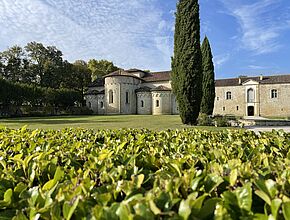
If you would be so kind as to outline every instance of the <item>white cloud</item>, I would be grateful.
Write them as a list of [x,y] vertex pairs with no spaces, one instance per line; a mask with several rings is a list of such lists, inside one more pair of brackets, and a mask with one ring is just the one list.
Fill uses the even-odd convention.
[[0,0],[0,21],[1,31],[0,36],[1,40],[0,45],[0,50],[4,50],[9,46],[16,44],[24,45],[31,41],[38,41],[48,45],[54,45],[63,51],[65,57],[71,61],[78,59],[84,59],[86,60],[91,58],[112,60],[116,64],[124,68],[136,67],[145,69],[162,70],[170,68],[172,50],[172,46],[170,36],[172,25],[162,18],[162,11],[156,5],[157,0],[145,0],[141,1],[135,0],[89,0],[85,1],[77,0]]
[[290,28],[290,26],[284,18],[284,15],[288,13],[289,9],[281,8],[281,0],[267,0],[255,1],[255,3],[249,4],[245,4],[240,1],[234,0],[222,0],[223,3],[226,7],[228,9],[228,13],[236,18],[240,25],[241,36],[240,37],[243,47],[251,51],[255,54],[264,54],[276,51],[282,46],[278,38],[279,38],[284,31]]
[[215,68],[219,69],[220,68],[230,59],[230,54],[228,53],[226,54],[222,54],[215,56],[214,56],[213,60]]

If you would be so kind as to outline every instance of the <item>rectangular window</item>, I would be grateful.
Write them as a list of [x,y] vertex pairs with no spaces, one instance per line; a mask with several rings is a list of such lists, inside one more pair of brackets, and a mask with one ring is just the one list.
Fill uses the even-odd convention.
[[160,105],[159,100],[156,100],[156,107],[159,107]]
[[129,104],[129,92],[126,92],[126,104]]
[[239,111],[239,106],[236,107],[237,111]]
[[271,97],[272,99],[277,98],[278,98],[278,91],[276,89],[272,89],[274,90],[271,90]]
[[144,106],[144,102],[145,101],[141,100],[141,105],[142,109]]
[[231,100],[232,98],[232,94],[229,90],[226,94],[226,98],[227,100]]
[[223,111],[227,110],[225,109],[227,108],[223,107]]

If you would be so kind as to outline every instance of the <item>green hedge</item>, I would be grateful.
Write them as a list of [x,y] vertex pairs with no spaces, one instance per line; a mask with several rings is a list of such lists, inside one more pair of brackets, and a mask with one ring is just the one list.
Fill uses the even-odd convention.
[[78,129],[50,130],[28,130],[24,128],[16,130],[0,128],[0,213],[1,219],[56,219],[77,219],[144,220],[159,219],[192,220],[224,219],[228,220],[249,219],[290,219],[290,134],[281,131],[257,134],[247,131],[225,130],[221,132],[215,132],[192,130],[172,130],[157,132],[146,130],[103,130],[97,131]]
[[0,79],[0,112],[9,112],[13,115],[12,109],[19,108],[23,106],[40,107],[53,107],[66,108],[75,106],[76,103],[82,103],[83,101],[81,92],[73,90],[65,89],[56,89],[34,86],[36,85],[31,85],[18,83],[14,83],[6,80]]

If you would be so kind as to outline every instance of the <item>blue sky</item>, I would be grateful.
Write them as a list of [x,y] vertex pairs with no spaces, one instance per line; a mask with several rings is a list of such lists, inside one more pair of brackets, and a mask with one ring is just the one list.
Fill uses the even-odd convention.
[[[35,41],[41,42],[47,45],[54,45],[64,52],[64,58],[72,62],[78,59],[88,60],[92,58],[112,60],[115,64],[123,68],[133,68],[149,69],[153,71],[169,70],[173,48],[174,22],[174,14],[177,1],[172,0],[42,0],[0,0],[0,52],[15,44],[23,46],[28,42]],[[206,33],[209,38],[214,56],[216,78],[234,77],[240,75],[258,75],[281,74],[290,73],[290,0],[200,0],[201,32],[202,39]]]

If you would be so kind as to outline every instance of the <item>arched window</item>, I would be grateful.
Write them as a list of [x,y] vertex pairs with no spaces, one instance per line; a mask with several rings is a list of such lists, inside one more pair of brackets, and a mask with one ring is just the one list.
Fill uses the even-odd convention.
[[114,103],[114,99],[113,92],[111,89],[109,92],[109,104]]
[[156,107],[159,107],[160,105],[160,104],[159,100],[156,100]]
[[92,106],[91,102],[88,102],[88,108],[90,108],[90,110]]
[[271,98],[273,99],[274,98],[278,98],[278,93],[277,89],[272,89],[271,92]]
[[250,103],[255,101],[255,96],[254,91],[251,87],[249,90],[248,88],[247,95],[247,101]]
[[104,104],[101,100],[100,105],[101,106],[99,107],[104,108]]
[[226,91],[226,99],[228,100],[232,99],[232,94],[229,90],[227,93]]
[[129,104],[129,92],[127,90],[126,95],[126,104]]
[[141,100],[141,105],[142,109],[144,106],[144,102],[145,101]]

